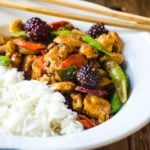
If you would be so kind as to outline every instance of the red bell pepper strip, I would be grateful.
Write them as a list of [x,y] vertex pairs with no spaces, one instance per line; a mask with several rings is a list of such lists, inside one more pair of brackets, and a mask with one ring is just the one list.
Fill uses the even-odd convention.
[[71,55],[62,62],[61,67],[62,68],[70,67],[71,66],[75,66],[79,68],[83,65],[87,64],[87,61],[85,57],[81,54],[73,54]]
[[52,28],[54,28],[56,29],[66,24],[68,22],[66,21],[55,21],[57,22],[53,22],[48,25]]
[[96,124],[88,118],[86,116],[82,115],[77,115],[79,116],[79,120],[82,124],[85,129],[88,129],[93,127],[97,125]]
[[35,43],[28,41],[27,41],[23,39],[17,38],[18,39],[14,39],[13,41],[15,44],[24,48],[26,48],[34,51],[35,49],[35,51],[38,50],[42,50],[46,48],[46,46],[40,43]]

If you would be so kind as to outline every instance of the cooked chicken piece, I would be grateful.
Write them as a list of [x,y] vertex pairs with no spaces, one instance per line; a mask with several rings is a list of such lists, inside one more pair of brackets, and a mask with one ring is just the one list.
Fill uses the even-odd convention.
[[59,82],[52,84],[52,88],[56,91],[63,92],[71,92],[73,89],[74,91],[75,85],[73,82],[65,81],[63,82]]
[[82,95],[79,93],[71,93],[70,96],[72,100],[72,106],[73,110],[75,110],[80,112],[82,110],[83,104]]
[[61,60],[64,60],[68,55],[71,51],[69,47],[67,45],[63,44],[59,44],[59,45],[50,45],[49,48],[51,46],[51,50],[50,48],[49,50],[44,56],[44,60],[45,62],[49,62],[52,63],[57,62]]
[[57,45],[54,43],[50,45],[49,46],[48,48],[49,50],[44,56],[45,69],[48,74],[52,73],[54,74],[56,69],[59,69],[60,67],[60,65],[64,59],[68,56],[68,54],[72,52],[66,44],[59,44]]
[[11,40],[9,41],[4,45],[0,46],[0,52],[1,54],[5,54],[7,57],[11,57],[13,53],[15,53],[17,51],[17,47]]
[[39,77],[39,81],[44,82],[42,83],[49,84],[51,82],[51,78],[46,74],[44,74],[40,79]]
[[22,67],[24,72],[29,76],[32,74],[32,64],[36,58],[36,56],[34,55],[26,55],[23,62],[23,66]]
[[123,42],[122,41],[116,32],[110,32],[107,34],[102,34],[98,39],[97,37],[97,41],[98,41],[102,44],[105,49],[111,52],[112,51],[120,53],[122,50],[123,46]]
[[57,36],[54,40],[54,42],[58,43],[62,43],[65,44],[71,48],[69,49],[73,49],[77,47],[80,47],[83,42],[82,43],[81,36],[72,34],[67,34],[69,35],[61,35]]
[[48,84],[52,84],[56,83],[55,76],[52,74],[43,74],[38,80],[44,83]]
[[0,54],[5,54],[7,47],[5,43],[4,45],[0,46]]
[[38,79],[43,75],[44,67],[43,57],[40,56],[36,57],[36,58],[32,64],[32,79]]
[[13,33],[11,32],[17,32],[23,30],[23,23],[21,19],[15,19],[11,21],[9,25],[9,32]]
[[57,46],[53,46],[55,47],[51,47],[53,48],[49,50],[44,56],[44,61],[47,62],[47,61],[52,62],[56,62],[60,60],[60,57],[59,59],[58,54],[59,50]]
[[16,50],[17,52],[17,46],[13,43],[14,42],[10,40],[10,42],[9,40],[6,44],[6,55],[7,57],[11,57]]
[[13,53],[11,57],[12,65],[14,67],[18,68],[20,66],[22,59],[22,57],[20,53],[18,52],[14,52],[16,53]]
[[60,44],[58,45],[59,49],[58,55],[61,60],[65,60],[63,59],[67,58],[68,54],[72,52],[73,50],[69,48],[71,47],[69,47],[65,44]]
[[54,47],[57,46],[57,43],[53,42],[54,43],[50,43],[47,47],[47,49],[48,51]]
[[84,99],[83,103],[84,105],[84,110],[86,114],[87,115],[92,118],[95,118],[99,120],[99,123],[101,123],[108,119],[109,117],[110,110],[111,108],[110,103],[106,100],[100,97],[93,95],[88,94]]
[[112,79],[111,81],[110,79],[106,77],[102,77],[98,85],[98,87],[103,87],[111,84],[112,83]]
[[113,47],[113,51],[119,53],[123,52],[122,51],[123,46],[123,42],[119,36],[116,32],[110,32],[109,34],[111,35],[114,41]]
[[103,62],[111,60],[115,61],[116,63],[120,65],[121,64],[122,64],[124,60],[124,56],[122,54],[118,53],[112,53],[112,56],[107,56],[105,55],[99,59],[101,60],[99,61]]
[[49,63],[51,62],[46,61],[48,62],[45,62],[44,67],[45,65],[45,70],[47,74],[55,74],[55,70],[59,69],[60,67],[61,61],[55,62]]
[[110,52],[114,49],[113,48],[114,41],[111,35],[109,34],[103,34],[101,35],[97,38],[97,42],[98,40],[106,50]]
[[6,44],[6,43],[9,39],[9,38],[0,34],[0,45]]
[[97,50],[96,50],[89,45],[87,44],[82,44],[80,48],[79,52],[83,55],[88,59],[93,59],[98,57],[98,53]]

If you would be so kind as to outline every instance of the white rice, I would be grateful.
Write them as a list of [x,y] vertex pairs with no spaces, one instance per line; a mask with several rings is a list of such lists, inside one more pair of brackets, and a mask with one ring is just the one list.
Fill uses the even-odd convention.
[[61,93],[50,90],[48,86],[38,81],[32,80],[30,81],[24,80],[23,73],[19,72],[15,69],[10,69],[0,66],[0,132],[5,133],[26,136],[52,136],[56,135],[69,134],[83,130],[83,126],[76,120],[76,113],[67,108],[65,104],[64,105],[65,99]]

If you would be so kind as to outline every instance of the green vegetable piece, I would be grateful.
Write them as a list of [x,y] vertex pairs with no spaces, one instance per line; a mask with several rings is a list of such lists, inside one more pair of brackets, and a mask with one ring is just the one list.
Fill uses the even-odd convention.
[[72,66],[67,68],[57,70],[57,72],[60,77],[63,81],[67,81],[65,80],[69,81],[67,80],[73,80],[75,77],[76,67]]
[[116,89],[118,95],[122,103],[125,103],[126,102],[128,97],[127,90],[128,88],[127,77],[123,70],[122,69],[116,62],[112,61],[108,61],[107,63],[106,61],[106,68],[110,76],[111,77]]
[[71,31],[69,30],[62,30],[58,31],[53,31],[52,34],[55,35],[62,35],[75,34]]
[[25,31],[18,31],[20,32],[15,32],[10,35],[13,37],[20,37],[25,39],[28,38],[27,33],[26,35]]
[[97,50],[107,55],[112,56],[112,54],[106,50],[105,49],[100,43],[90,36],[86,35],[87,36],[82,36],[82,40],[86,43],[90,45],[96,49]]
[[0,56],[0,65],[3,66],[7,66],[11,63],[11,59],[5,56]]
[[119,111],[122,106],[122,103],[118,95],[117,94],[116,92],[113,96],[112,100],[111,101],[111,113],[115,113]]

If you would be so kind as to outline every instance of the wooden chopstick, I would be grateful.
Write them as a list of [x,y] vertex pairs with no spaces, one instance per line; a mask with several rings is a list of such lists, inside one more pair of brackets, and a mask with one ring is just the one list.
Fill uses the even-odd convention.
[[68,7],[74,8],[77,9],[95,13],[104,15],[109,16],[115,17],[117,18],[126,20],[131,21],[137,22],[137,23],[150,25],[150,18],[141,16],[128,13],[116,11],[112,10],[107,8],[108,9],[101,9],[93,7],[89,5],[82,5],[79,3],[68,0],[38,0],[40,1],[47,2],[63,6]]
[[16,9],[21,10],[32,12],[43,14],[59,17],[67,18],[81,21],[96,23],[100,23],[100,22],[105,24],[108,25],[120,27],[132,29],[144,30],[145,31],[150,31],[150,26],[146,25],[136,24],[127,23],[105,19],[93,17],[81,15],[71,13],[67,13],[65,12],[52,10],[44,8],[34,7],[33,7],[26,5],[13,3],[6,1],[0,1],[0,7],[4,7]]

